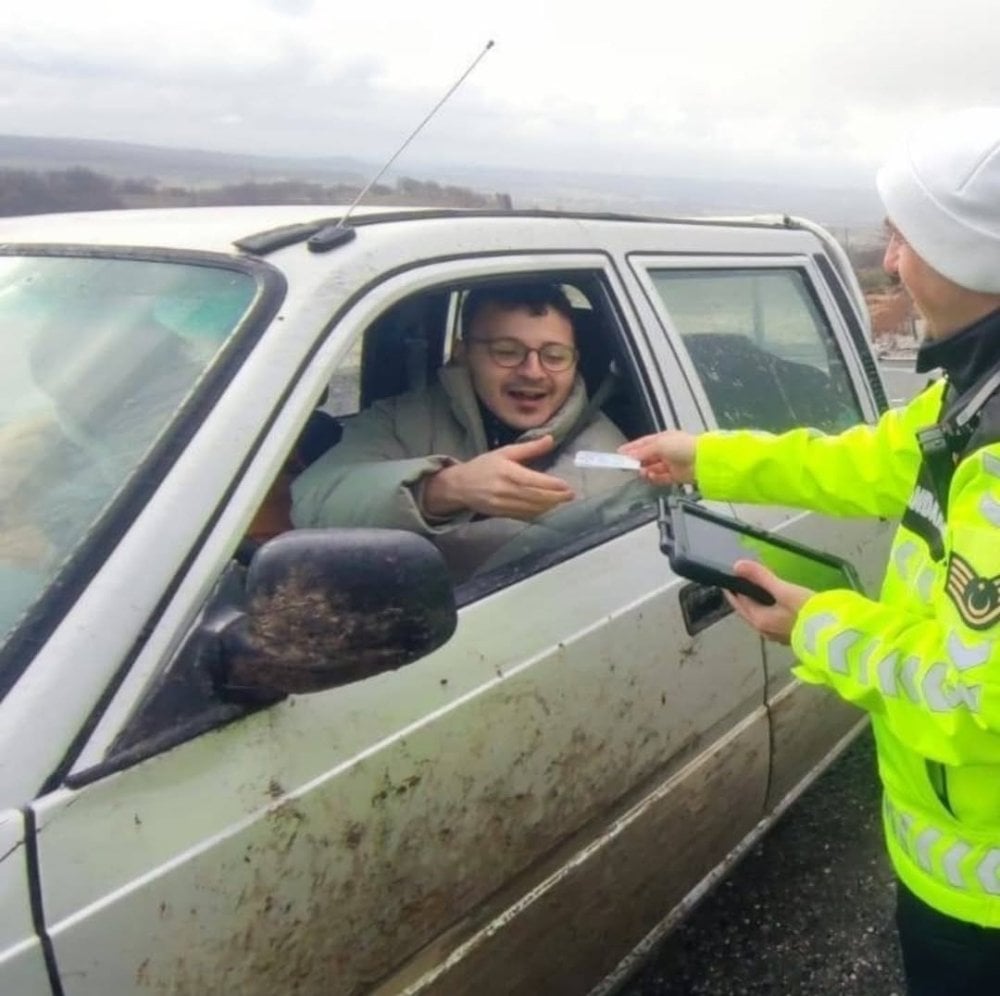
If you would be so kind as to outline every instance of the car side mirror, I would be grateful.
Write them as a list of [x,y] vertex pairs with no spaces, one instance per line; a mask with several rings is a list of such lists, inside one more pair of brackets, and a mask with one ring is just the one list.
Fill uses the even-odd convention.
[[225,699],[264,701],[287,694],[318,691],[370,677],[417,660],[447,642],[457,626],[457,614],[451,581],[440,553],[427,539],[398,529],[302,529],[280,535],[264,544],[254,555],[246,575],[240,606],[231,606],[205,623],[216,630],[217,643],[211,667],[216,690]]

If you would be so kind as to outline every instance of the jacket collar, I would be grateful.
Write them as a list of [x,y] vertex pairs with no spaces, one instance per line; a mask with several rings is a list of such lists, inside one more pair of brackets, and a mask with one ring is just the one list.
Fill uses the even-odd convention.
[[920,374],[941,367],[945,372],[952,390],[959,394],[969,387],[988,370],[1000,363],[1000,308],[964,329],[939,340],[925,341],[918,350],[915,370]]
[[[438,380],[448,398],[453,414],[458,421],[472,436],[478,450],[485,452],[491,448],[485,429],[478,399],[467,371],[463,366],[453,364],[442,367],[438,372]],[[547,422],[542,425],[517,434],[514,441],[525,442],[549,434],[553,436],[557,447],[575,426],[587,405],[587,393],[582,377],[577,374],[572,390],[564,403]]]

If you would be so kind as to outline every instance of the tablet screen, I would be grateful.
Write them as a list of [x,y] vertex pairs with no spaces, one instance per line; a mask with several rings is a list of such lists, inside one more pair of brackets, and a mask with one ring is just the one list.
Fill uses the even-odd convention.
[[815,556],[789,548],[779,541],[753,535],[703,517],[689,506],[684,508],[682,520],[684,534],[683,543],[688,553],[702,563],[716,567],[720,571],[728,574],[737,560],[746,559],[761,563],[785,581],[818,591],[842,588],[858,589],[859,585],[848,565],[824,559],[825,555],[817,551]]

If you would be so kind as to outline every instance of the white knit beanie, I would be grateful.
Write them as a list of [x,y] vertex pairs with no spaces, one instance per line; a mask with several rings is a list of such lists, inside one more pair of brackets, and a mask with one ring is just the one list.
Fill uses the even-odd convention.
[[1000,293],[1000,107],[979,107],[944,115],[913,135],[903,153],[888,162],[877,174],[877,184],[888,218],[922,259],[940,273],[962,287],[981,292]]

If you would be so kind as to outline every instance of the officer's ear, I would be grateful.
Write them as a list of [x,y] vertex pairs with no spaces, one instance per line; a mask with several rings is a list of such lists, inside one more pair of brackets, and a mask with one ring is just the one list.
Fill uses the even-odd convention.
[[467,348],[463,339],[456,339],[453,345],[451,359],[452,364],[465,367],[467,359]]

